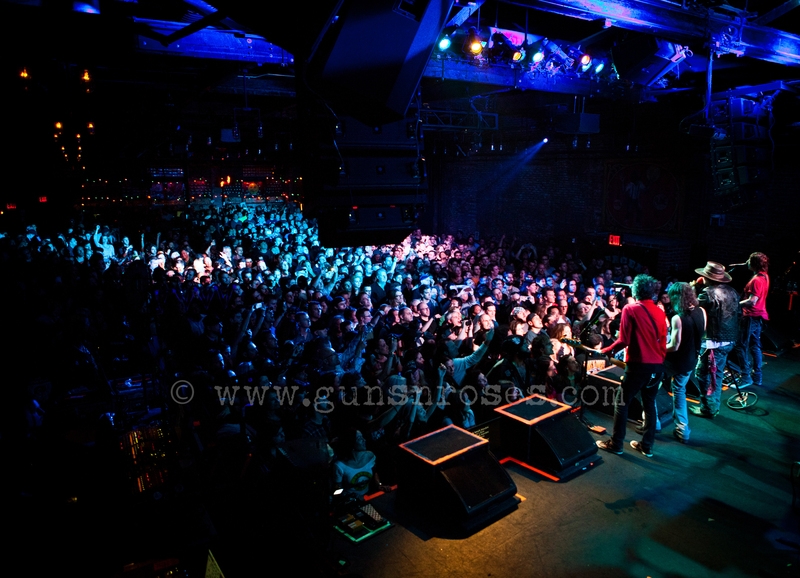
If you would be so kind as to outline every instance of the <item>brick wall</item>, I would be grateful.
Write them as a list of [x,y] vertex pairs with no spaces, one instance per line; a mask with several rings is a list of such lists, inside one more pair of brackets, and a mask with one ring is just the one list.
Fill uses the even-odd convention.
[[662,276],[671,270],[690,272],[710,259],[726,263],[741,262],[754,250],[790,255],[800,249],[800,163],[796,161],[800,148],[788,134],[777,142],[774,158],[775,174],[755,201],[741,207],[723,211],[721,220],[711,216],[720,213],[712,193],[707,144],[692,141],[674,130],[668,134],[662,132],[663,118],[653,127],[638,130],[638,152],[626,151],[624,145],[625,136],[614,130],[591,136],[591,148],[585,148],[585,136],[580,137],[578,149],[572,148],[571,135],[558,135],[535,155],[524,156],[521,146],[515,153],[508,144],[502,153],[485,151],[467,155],[431,155],[431,194],[435,207],[431,225],[438,232],[478,231],[487,236],[506,234],[539,243],[552,239],[564,244],[573,236],[583,240],[609,232],[603,217],[605,166],[611,160],[645,158],[675,167],[682,193],[679,221],[673,231],[645,231],[658,252],[657,262],[649,265]]

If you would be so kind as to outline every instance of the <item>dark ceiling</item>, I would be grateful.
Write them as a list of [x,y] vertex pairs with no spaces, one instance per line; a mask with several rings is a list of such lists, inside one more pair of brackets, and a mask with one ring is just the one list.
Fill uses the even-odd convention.
[[[90,0],[84,4],[100,14],[77,13],[76,3],[60,0],[4,1],[6,28],[3,37],[6,74],[18,77],[24,67],[30,78],[18,81],[11,113],[18,127],[51,126],[54,119],[91,119],[120,159],[143,156],[156,147],[219,135],[221,128],[232,126],[236,117],[258,116],[271,134],[283,135],[295,130],[297,75],[305,75],[304,58],[313,54],[330,16],[353,2],[282,3],[277,7],[240,0],[212,0],[211,4],[195,0]],[[688,94],[701,104],[707,93],[709,52],[713,52],[711,92],[717,93],[746,86],[792,86],[800,76],[800,27],[796,0],[736,0],[732,3],[611,0],[596,3],[583,0],[520,0],[513,2],[490,1],[455,4],[447,15],[447,30],[494,27],[557,40],[563,44],[612,50],[634,36],[659,38],[688,47],[685,58],[652,87],[623,82],[611,87],[557,77],[527,84],[525,73],[507,66],[465,64],[460,57],[429,61],[419,85],[422,104],[435,109],[470,110],[478,96],[492,99],[492,111],[522,117],[536,115],[538,106],[556,102],[569,103],[576,94],[642,101],[659,101]],[[428,5],[424,1],[374,2],[413,11]],[[88,85],[78,80],[85,69],[92,75]],[[364,47],[364,52],[385,50],[385,46]]]

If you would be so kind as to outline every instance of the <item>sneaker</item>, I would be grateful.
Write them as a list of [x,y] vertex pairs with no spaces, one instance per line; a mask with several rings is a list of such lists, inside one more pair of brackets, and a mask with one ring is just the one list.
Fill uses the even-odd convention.
[[[643,435],[645,430],[644,425],[645,424],[640,424],[635,427],[635,432],[640,435]],[[661,428],[657,425],[656,430],[656,432],[660,432]]]
[[715,412],[709,412],[696,405],[690,405],[688,408],[689,412],[696,416],[711,419],[715,417],[719,414],[719,410]]
[[683,444],[688,444],[689,440],[683,437],[679,434],[677,430],[673,430],[673,437],[678,441]]
[[645,450],[639,441],[635,440],[631,440],[630,444],[633,449],[639,452],[643,455],[648,458],[653,456],[652,450],[648,451]]
[[617,449],[613,447],[611,438],[607,440],[597,440],[596,444],[598,448],[611,453],[618,455],[622,455],[623,451],[621,448]]
[[742,389],[752,385],[754,385],[754,383],[751,377],[748,377],[742,376],[737,382],[736,384],[739,389]]

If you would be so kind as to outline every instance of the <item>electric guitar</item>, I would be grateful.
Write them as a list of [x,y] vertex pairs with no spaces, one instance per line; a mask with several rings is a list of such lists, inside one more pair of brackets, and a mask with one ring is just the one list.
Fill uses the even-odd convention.
[[583,351],[591,355],[594,355],[605,359],[612,364],[620,368],[625,369],[627,365],[626,363],[613,357],[609,357],[602,354],[598,351],[587,347],[578,340],[565,338],[561,338],[560,341],[574,347],[575,349]]

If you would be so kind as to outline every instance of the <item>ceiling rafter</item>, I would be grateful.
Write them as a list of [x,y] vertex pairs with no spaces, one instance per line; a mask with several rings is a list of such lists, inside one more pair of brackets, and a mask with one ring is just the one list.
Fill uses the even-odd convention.
[[614,27],[652,34],[680,42],[701,40],[713,51],[719,53],[729,53],[792,66],[800,66],[800,36],[751,22],[747,13],[722,6],[715,9],[702,7],[686,8],[679,4],[657,0],[513,0],[511,4],[558,15],[586,20],[606,19]]

